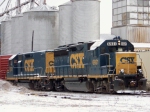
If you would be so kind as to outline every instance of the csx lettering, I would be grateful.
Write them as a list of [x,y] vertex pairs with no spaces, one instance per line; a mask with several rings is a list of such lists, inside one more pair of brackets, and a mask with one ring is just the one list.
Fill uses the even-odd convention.
[[27,59],[29,60],[25,60],[24,67],[25,67],[25,71],[28,72],[33,72],[34,71],[33,62],[34,64],[34,59]]
[[84,54],[85,53],[79,53],[77,54],[71,54],[70,59],[70,64],[71,68],[84,68],[83,60]]
[[54,66],[54,62],[52,61],[50,61],[49,64],[49,66]]
[[134,63],[134,57],[122,57],[120,60],[120,62],[125,63]]
[[54,65],[54,61],[50,61],[49,63],[49,67],[46,68],[46,73],[54,73],[55,72]]

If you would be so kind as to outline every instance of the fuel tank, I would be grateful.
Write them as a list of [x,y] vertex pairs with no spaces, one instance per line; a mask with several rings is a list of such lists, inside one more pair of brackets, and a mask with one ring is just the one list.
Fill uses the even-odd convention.
[[68,78],[65,78],[65,81],[64,86],[70,91],[76,91],[89,92],[93,92],[93,84],[92,83],[88,81],[84,81],[80,80],[77,78],[72,78],[74,79],[70,78],[72,79]]

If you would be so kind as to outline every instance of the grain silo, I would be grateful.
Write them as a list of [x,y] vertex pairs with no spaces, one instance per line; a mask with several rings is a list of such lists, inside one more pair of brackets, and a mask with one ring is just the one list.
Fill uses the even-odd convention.
[[77,42],[83,42],[88,41],[95,40],[99,39],[100,35],[100,1],[98,0],[72,0],[72,10],[73,26],[72,32],[73,37],[73,41],[74,43]]
[[17,15],[13,17],[12,16],[12,20],[11,27],[12,25],[11,34],[12,34],[11,37],[11,54],[14,54],[23,53],[23,31],[24,33],[23,26],[23,15],[21,14]]
[[72,43],[72,2],[70,2],[72,1],[68,2],[59,6],[59,45],[64,45]]
[[11,54],[11,18],[8,14],[6,17],[5,15],[1,22],[1,55]]
[[23,47],[23,52],[28,52],[32,50],[32,36],[33,38],[33,51],[42,50],[53,49],[57,47],[58,45],[58,29],[59,23],[58,16],[58,10],[54,7],[50,7],[46,5],[42,5],[24,13],[23,21],[24,25],[24,30]]

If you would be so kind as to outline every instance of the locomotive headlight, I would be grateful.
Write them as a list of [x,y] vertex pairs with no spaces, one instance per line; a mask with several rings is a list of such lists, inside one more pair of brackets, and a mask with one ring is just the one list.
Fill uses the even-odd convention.
[[142,69],[138,69],[138,72],[141,73],[142,73]]
[[122,69],[121,68],[120,73],[124,73],[124,69]]

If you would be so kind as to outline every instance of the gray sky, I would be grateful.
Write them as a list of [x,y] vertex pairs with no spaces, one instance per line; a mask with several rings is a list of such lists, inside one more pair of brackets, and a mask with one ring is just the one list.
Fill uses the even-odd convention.
[[[112,19],[112,0],[101,0],[100,5],[100,33],[103,34],[109,34],[111,33]],[[70,0],[47,0],[47,4],[51,6],[59,6],[59,5],[69,1]],[[6,3],[4,5],[0,7],[0,13],[3,9],[4,10],[5,5]],[[14,3],[15,5],[16,0],[12,0],[13,3],[11,4],[13,4],[12,6],[13,8]],[[25,0],[21,0],[21,2],[27,1]],[[0,4],[2,1],[4,0],[0,0]],[[5,0],[7,1],[9,0]],[[41,0],[37,0],[39,1]]]

